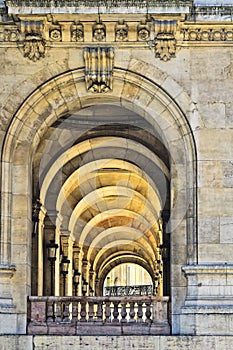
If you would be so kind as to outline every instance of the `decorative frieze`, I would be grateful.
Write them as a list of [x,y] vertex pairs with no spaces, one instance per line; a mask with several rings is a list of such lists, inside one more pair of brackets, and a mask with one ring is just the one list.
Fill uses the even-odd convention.
[[233,28],[228,28],[230,29],[224,28],[213,28],[193,27],[190,27],[182,29],[183,39],[185,41],[232,41],[233,39]]
[[18,29],[14,28],[16,29],[6,29],[1,33],[0,34],[0,41],[9,42],[16,42],[18,41],[20,37],[20,33]]
[[54,27],[56,28],[51,28],[49,32],[49,36],[51,41],[59,42],[62,41],[62,32],[60,27]]
[[45,16],[14,16],[14,21],[3,23],[0,24],[0,42],[10,43],[10,47],[15,43],[19,48],[25,57],[35,62],[45,56],[46,51],[46,47],[60,45],[63,41],[66,46],[68,42],[81,44],[85,42],[87,46],[97,43],[105,43],[109,46],[122,44],[123,48],[126,42],[142,47],[148,45],[153,50],[155,57],[165,62],[176,56],[176,46],[188,45],[184,42],[213,42],[221,44],[223,42],[233,42],[233,25],[226,23],[219,25],[202,23],[186,22],[184,17],[180,16],[169,15],[171,19],[160,19],[163,17],[154,15],[153,16],[147,15],[143,21],[141,16],[136,16],[134,21],[129,18],[124,20],[123,18],[119,20],[119,15],[115,20],[113,15],[110,21],[104,15],[96,22],[96,16],[90,17],[81,16],[78,14],[72,14],[68,19],[58,14],[54,15],[49,14]]
[[85,77],[86,85],[87,90],[94,93],[101,93],[106,92],[112,89],[113,69],[114,59],[114,51],[112,47],[93,47],[89,48],[84,48],[85,73]]

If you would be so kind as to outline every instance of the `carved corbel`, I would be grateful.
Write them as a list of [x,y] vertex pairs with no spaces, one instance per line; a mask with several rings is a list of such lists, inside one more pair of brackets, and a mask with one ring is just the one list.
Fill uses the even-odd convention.
[[155,22],[155,37],[152,44],[154,48],[155,53],[155,57],[157,57],[164,61],[168,61],[169,60],[173,57],[175,57],[176,49],[176,43],[175,34],[177,26],[177,21],[175,20],[165,20],[161,21],[157,20]]
[[87,90],[94,93],[101,93],[106,92],[112,89],[113,69],[114,55],[114,51],[112,47],[93,47],[91,48],[84,48],[85,73],[85,78]]
[[84,40],[84,28],[83,24],[79,21],[72,23],[70,30],[71,34],[71,41],[74,42],[83,42]]
[[144,21],[146,22],[142,22],[138,25],[137,29],[137,33],[138,39],[140,41],[145,41],[149,39],[150,38],[151,28],[151,21]]
[[115,40],[118,41],[127,41],[128,37],[128,26],[123,20],[121,21],[120,21],[116,24],[115,29]]
[[101,42],[106,41],[106,26],[100,21],[94,24],[92,29],[93,33],[92,32],[93,36],[93,41],[96,41]]
[[35,62],[45,55],[45,41],[42,36],[44,26],[43,21],[21,21],[20,24],[21,34],[25,36],[23,47],[23,55],[28,58],[34,62]]

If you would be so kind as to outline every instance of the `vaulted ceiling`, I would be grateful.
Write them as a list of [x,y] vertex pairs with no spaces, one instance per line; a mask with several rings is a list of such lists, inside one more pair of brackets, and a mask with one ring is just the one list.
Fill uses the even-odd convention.
[[91,269],[101,276],[106,274],[112,266],[128,261],[136,262],[147,269],[152,274],[156,269],[156,262],[159,258],[162,235],[161,210],[169,206],[169,155],[155,130],[140,116],[122,107],[114,105],[96,105],[82,110],[72,115],[66,115],[57,122],[50,126],[35,155],[33,166],[33,184],[34,198],[39,198],[48,215],[55,212],[57,229],[62,233],[68,235],[75,245],[81,248],[83,255],[83,259],[88,261]]

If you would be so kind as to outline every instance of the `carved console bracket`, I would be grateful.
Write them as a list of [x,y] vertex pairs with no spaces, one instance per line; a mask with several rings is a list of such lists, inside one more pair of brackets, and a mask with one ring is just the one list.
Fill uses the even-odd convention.
[[148,44],[153,47],[155,52],[155,57],[159,58],[164,61],[168,61],[169,60],[173,57],[175,57],[176,49],[176,43],[175,34],[177,26],[177,21],[175,20],[161,20],[163,21],[156,20],[155,23],[155,37],[153,41],[149,41]]
[[113,72],[114,60],[114,51],[112,47],[93,47],[89,48],[84,48],[85,73],[85,77],[86,85],[87,90],[94,93],[103,93],[107,92],[112,89]]
[[21,33],[24,37],[23,50],[23,55],[28,58],[34,62],[45,56],[45,41],[42,36],[44,26],[43,21],[21,21],[20,24]]

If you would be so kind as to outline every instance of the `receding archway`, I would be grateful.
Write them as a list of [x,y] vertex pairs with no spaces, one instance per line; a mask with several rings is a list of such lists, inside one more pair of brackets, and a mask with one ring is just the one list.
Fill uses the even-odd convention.
[[[33,161],[38,155],[36,152],[44,136],[51,126],[67,113],[76,113],[82,107],[98,104],[115,104],[135,113],[150,124],[159,136],[160,143],[168,150],[169,158],[169,165],[171,169],[171,217],[168,221],[167,230],[168,235],[173,231],[173,238],[171,242],[172,251],[179,246],[187,246],[185,254],[181,256],[177,268],[188,262],[196,262],[196,227],[195,223],[196,211],[195,162],[195,147],[190,129],[187,120],[175,101],[176,95],[173,100],[168,94],[153,81],[140,77],[131,72],[127,72],[127,78],[122,70],[116,69],[115,78],[121,88],[106,96],[102,96],[96,101],[90,93],[78,95],[76,87],[83,82],[83,70],[78,70],[67,73],[50,81],[33,94],[22,106],[13,120],[5,141],[2,164],[3,174],[7,175],[9,181],[3,181],[2,196],[2,204],[6,208],[5,215],[2,219],[3,237],[1,242],[2,262],[14,263],[14,257],[10,255],[11,246],[18,247],[17,237],[12,234],[20,228],[20,234],[24,239],[21,244],[25,249],[25,255],[21,265],[27,270],[24,278],[18,280],[26,289],[30,288],[29,266],[31,265],[31,259],[27,252],[30,250],[31,240],[28,236],[28,232],[31,232],[31,208],[30,204],[33,196],[31,188],[32,176],[31,170]],[[45,213],[51,220],[52,224],[59,225],[62,232],[62,227],[59,223],[60,217],[54,212],[47,212],[44,206]],[[22,179],[22,191],[18,194],[17,180]],[[19,213],[17,206],[17,201],[21,202],[25,210]],[[176,237],[176,232],[182,225],[182,234]],[[177,281],[172,281],[172,287],[175,291]],[[13,222],[9,214],[9,208],[12,208]],[[70,232],[63,232],[64,236],[70,237]],[[127,93],[129,85],[132,89],[131,94]],[[25,311],[25,303],[19,312]],[[190,217],[185,216],[188,208]],[[185,288],[179,280],[179,287]],[[111,249],[108,254],[115,254]],[[49,89],[54,83],[54,89]],[[8,163],[12,164],[9,169]]]

